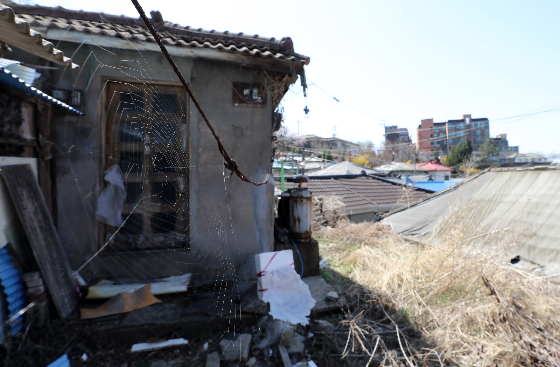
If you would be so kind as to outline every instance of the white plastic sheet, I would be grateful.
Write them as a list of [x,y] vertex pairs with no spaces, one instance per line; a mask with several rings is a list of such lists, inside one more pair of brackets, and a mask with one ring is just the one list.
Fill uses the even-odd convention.
[[104,179],[107,183],[106,187],[99,196],[96,217],[100,222],[116,227],[122,226],[123,220],[122,214],[126,193],[123,176],[123,175],[118,165],[114,165],[105,171],[105,175]]
[[276,319],[284,321],[294,325],[298,323],[306,326],[309,322],[308,317],[316,302],[312,297],[307,284],[302,281],[296,271],[289,266],[285,266],[267,272],[268,281],[268,287],[263,294],[263,301],[270,303],[270,314]]

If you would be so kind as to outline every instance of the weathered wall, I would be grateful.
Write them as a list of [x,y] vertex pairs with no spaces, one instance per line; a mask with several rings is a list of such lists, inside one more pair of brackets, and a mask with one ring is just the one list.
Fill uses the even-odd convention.
[[[160,250],[151,252],[110,254],[102,252],[83,272],[83,277],[151,277],[177,274],[192,271],[201,276],[215,277],[218,270],[231,278],[246,262],[250,255],[263,251],[273,251],[273,179],[266,185],[258,187],[242,182],[236,176],[225,182],[223,176],[223,161],[213,137],[191,101],[189,123],[191,160],[190,205],[190,250]],[[106,50],[93,46],[62,42],[57,47],[73,57],[74,62],[81,66],[80,71],[58,70],[52,72],[52,83],[60,88],[84,90],[90,76],[89,52],[94,50],[93,74],[84,104],[79,109],[86,114],[81,117],[66,113],[53,116],[52,128],[56,183],[56,222],[60,238],[73,268],[77,269],[99,249],[99,226],[95,216],[98,195],[102,188],[105,162],[102,156],[103,149],[100,107],[105,86],[103,77],[112,79],[131,78],[155,81],[179,81],[160,53],[110,49]],[[231,157],[237,161],[241,170],[252,180],[261,181],[265,178],[272,152],[272,106],[269,98],[266,108],[232,107],[232,82],[259,82],[254,70],[227,64],[175,57],[175,61],[186,80],[191,82],[192,89]],[[36,65],[42,64],[40,60],[21,54],[17,59]],[[244,276],[252,276],[255,272],[244,270]]]

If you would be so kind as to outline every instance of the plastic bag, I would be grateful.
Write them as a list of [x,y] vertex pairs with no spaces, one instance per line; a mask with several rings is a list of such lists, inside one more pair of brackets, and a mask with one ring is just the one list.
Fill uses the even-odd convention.
[[308,317],[316,302],[312,297],[307,284],[302,281],[296,271],[290,267],[284,266],[267,272],[267,277],[269,277],[269,286],[263,294],[263,301],[270,303],[270,314],[276,319],[288,322],[293,325],[299,323],[306,326],[309,322]]
[[114,165],[105,171],[104,179],[107,183],[106,188],[101,193],[98,198],[98,203],[96,217],[100,222],[116,227],[122,226],[123,221],[122,214],[126,193],[124,182],[123,175],[118,165]]

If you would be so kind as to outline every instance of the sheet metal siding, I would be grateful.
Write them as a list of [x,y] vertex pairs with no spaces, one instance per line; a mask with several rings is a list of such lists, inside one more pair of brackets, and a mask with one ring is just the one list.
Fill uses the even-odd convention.
[[[13,316],[26,306],[25,293],[25,288],[19,271],[14,265],[14,260],[5,246],[4,248],[0,249],[0,280],[6,299],[8,311],[8,318]],[[23,327],[23,315],[14,320],[10,325],[12,336],[18,333]],[[3,337],[1,334],[0,338]]]
[[42,99],[53,104],[58,105],[80,115],[83,115],[83,113],[66,104],[29,85],[22,79],[8,70],[0,66],[0,83],[7,85],[31,95]]

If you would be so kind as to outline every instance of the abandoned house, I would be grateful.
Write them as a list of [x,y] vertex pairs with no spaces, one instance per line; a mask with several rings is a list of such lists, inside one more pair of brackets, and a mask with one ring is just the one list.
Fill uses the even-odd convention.
[[[212,276],[217,272],[243,268],[250,255],[273,250],[274,182],[272,176],[266,185],[256,186],[243,182],[236,177],[226,180],[229,173],[214,138],[143,22],[136,18],[37,6],[11,4],[20,33],[38,31],[80,66],[79,70],[65,67],[10,45],[12,50],[2,56],[39,70],[42,75],[34,84],[69,108],[36,113],[39,138],[32,134],[27,141],[33,146],[38,145],[48,175],[40,183],[70,267],[75,270],[103,249],[81,272],[84,278],[152,278],[189,273]],[[296,53],[290,37],[278,39],[240,33],[207,31],[165,22],[159,12],[151,12],[151,20],[229,154],[248,178],[256,182],[265,180],[270,169],[273,152],[273,133],[282,120],[277,108],[284,94],[300,75],[305,87],[304,67],[310,58]],[[122,170],[126,195],[122,214],[125,223],[117,227],[99,222],[97,215],[99,194],[105,189],[107,171],[116,165]],[[23,144],[5,155],[27,156],[27,145]],[[50,144],[41,144],[43,135]]]

